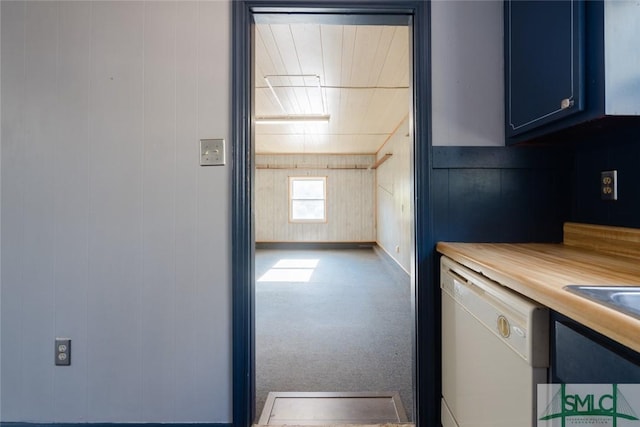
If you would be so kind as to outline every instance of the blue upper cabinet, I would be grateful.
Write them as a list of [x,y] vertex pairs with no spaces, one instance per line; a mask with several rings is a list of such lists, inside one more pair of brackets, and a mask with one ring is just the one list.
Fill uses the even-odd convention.
[[639,135],[640,129],[640,2],[628,0],[559,0],[551,1],[505,0],[505,106],[506,144],[514,144],[524,142],[579,142],[608,135],[614,128],[619,135]]
[[574,114],[584,110],[584,23],[583,2],[578,0],[542,1],[506,0],[505,5],[505,15],[506,137],[512,137]]

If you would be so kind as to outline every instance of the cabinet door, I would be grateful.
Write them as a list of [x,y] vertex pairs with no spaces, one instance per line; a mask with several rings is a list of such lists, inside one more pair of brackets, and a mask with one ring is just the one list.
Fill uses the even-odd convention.
[[583,67],[583,39],[584,16],[582,0],[537,1],[507,0],[505,4],[505,24],[506,122],[506,136],[517,135],[583,110]]
[[620,384],[640,384],[640,354],[580,324],[557,313],[552,313],[552,355],[550,378],[553,383]]

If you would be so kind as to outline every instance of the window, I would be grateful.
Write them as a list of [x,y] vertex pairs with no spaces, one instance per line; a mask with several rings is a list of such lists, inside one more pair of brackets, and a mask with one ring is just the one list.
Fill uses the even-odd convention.
[[326,177],[289,177],[289,218],[291,222],[326,222]]

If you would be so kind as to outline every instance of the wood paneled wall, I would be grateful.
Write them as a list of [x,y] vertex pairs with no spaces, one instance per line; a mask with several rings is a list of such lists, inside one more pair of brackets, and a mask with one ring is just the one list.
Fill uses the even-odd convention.
[[[255,222],[257,242],[374,242],[376,235],[375,200],[375,171],[367,168],[375,161],[375,155],[333,155],[302,154],[298,155],[256,155],[257,170],[255,180]],[[288,180],[289,176],[327,176],[327,221],[323,223],[289,223],[289,193]]]
[[389,158],[376,169],[377,175],[376,202],[378,219],[377,232],[377,243],[383,249],[407,272],[411,271],[411,260],[413,245],[413,219],[412,188],[413,184],[412,173],[412,139],[408,136],[410,127],[406,118],[402,124],[377,154],[378,159],[390,154]]

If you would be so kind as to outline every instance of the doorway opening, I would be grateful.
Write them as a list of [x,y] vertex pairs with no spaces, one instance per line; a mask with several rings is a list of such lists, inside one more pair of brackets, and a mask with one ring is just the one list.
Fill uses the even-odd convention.
[[[427,56],[428,36],[426,32],[428,3],[422,2],[350,2],[331,3],[289,2],[272,5],[265,1],[234,3],[234,53],[240,53],[234,64],[234,128],[234,185],[233,196],[234,218],[233,240],[234,274],[234,425],[246,426],[256,420],[256,353],[256,307],[258,303],[256,277],[256,242],[276,244],[291,243],[291,237],[277,237],[278,225],[273,223],[265,227],[257,217],[260,199],[268,193],[257,178],[264,170],[276,176],[279,171],[294,170],[303,174],[288,172],[284,179],[286,191],[279,192],[281,213],[278,218],[287,220],[282,228],[315,228],[316,234],[332,220],[333,209],[340,209],[331,200],[332,171],[360,173],[365,171],[373,177],[373,215],[358,216],[355,207],[343,208],[338,216],[359,226],[371,219],[374,232],[365,238],[338,233],[331,237],[304,239],[295,243],[379,245],[381,255],[404,271],[409,278],[409,304],[406,309],[410,314],[412,398],[415,402],[407,410],[417,423],[438,419],[437,403],[439,392],[436,368],[437,332],[431,326],[421,327],[421,317],[435,316],[436,302],[415,286],[420,277],[427,277],[432,261],[427,254],[431,235],[427,193],[430,168],[428,123]],[[295,31],[291,26],[311,22],[319,29],[322,25],[395,26],[404,26],[410,66],[404,66],[408,76],[404,114],[383,139],[392,146],[394,137],[409,147],[406,185],[408,202],[396,204],[401,217],[409,218],[408,239],[400,243],[402,231],[388,232],[395,244],[386,243],[377,228],[386,213],[378,205],[385,202],[378,192],[395,193],[393,166],[403,156],[381,144],[372,152],[353,152],[345,142],[348,132],[316,133],[311,131],[341,119],[329,108],[347,99],[342,107],[345,111],[356,110],[348,101],[351,96],[332,98],[328,91],[364,91],[355,84],[344,88],[330,83],[324,65],[317,73],[303,69],[301,55],[311,57],[314,50],[311,44],[292,45],[293,59],[282,59],[283,48],[274,50],[280,56],[281,70],[271,57],[273,71],[261,72],[253,66],[260,62],[256,42],[259,25],[283,25],[282,32],[292,39]],[[387,112],[378,113],[377,125],[400,110],[387,98]],[[370,71],[375,67],[369,66],[355,75],[368,81],[382,74]],[[322,136],[329,136],[327,144],[335,144],[325,152],[313,153],[314,148],[322,145]],[[293,138],[283,131],[260,131],[265,126],[295,129]],[[372,57],[381,52],[371,37],[365,37]],[[294,272],[312,277],[316,268],[305,265]],[[278,148],[270,150],[260,146],[261,133]],[[303,153],[286,152],[286,145],[303,145]],[[376,103],[369,100],[360,103],[360,108],[370,112]],[[346,118],[344,126],[360,129],[362,124]],[[362,198],[366,192],[350,190],[351,199]],[[307,194],[299,189],[307,184],[317,189]],[[277,269],[278,261],[272,270],[287,270],[284,261]],[[266,98],[260,101],[259,90],[264,90]],[[329,43],[331,31],[327,29],[325,43]],[[281,274],[285,271],[268,271],[264,274]],[[270,239],[261,235],[265,231],[273,234]],[[334,58],[338,55],[325,55],[321,60]],[[395,27],[379,40],[396,32]],[[347,232],[353,232],[357,227],[346,227]],[[290,60],[292,65],[288,70],[285,63]],[[378,104],[386,104],[382,96]],[[267,34],[274,38],[272,28]],[[298,276],[298,283],[306,283]]]
[[[367,391],[376,397],[367,399],[367,407],[390,408],[389,413],[358,414],[344,422],[372,423],[413,421],[411,264],[413,256],[413,140],[409,123],[411,78],[409,16],[376,17],[374,24],[344,22],[347,16],[287,16],[257,15],[253,40],[254,62],[255,169],[254,212],[255,224],[256,420],[265,423],[280,401],[268,398],[287,391],[287,405],[299,405],[286,417],[281,406],[274,415],[282,423],[304,424],[304,420],[327,416],[326,423],[336,423],[338,399],[351,406],[362,401]],[[311,406],[308,392],[338,393],[360,392],[358,400],[352,397],[318,397]],[[333,414],[318,414],[317,402],[330,402]],[[383,393],[398,395],[392,408],[389,399],[378,398]],[[304,399],[292,400],[292,392],[306,393]],[[410,407],[408,419],[396,417]]]

